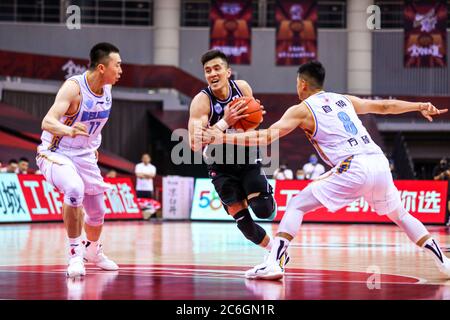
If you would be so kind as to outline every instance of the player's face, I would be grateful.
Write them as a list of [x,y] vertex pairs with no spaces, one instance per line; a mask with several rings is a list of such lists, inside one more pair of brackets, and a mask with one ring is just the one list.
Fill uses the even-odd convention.
[[121,63],[121,59],[119,54],[117,53],[109,53],[109,58],[107,63],[104,67],[104,71],[103,75],[106,83],[109,84],[113,85],[119,80],[122,73]]
[[228,86],[228,80],[231,75],[231,69],[227,66],[226,62],[219,58],[215,58],[205,63],[204,68],[204,74],[207,81],[212,90],[218,90],[224,87]]

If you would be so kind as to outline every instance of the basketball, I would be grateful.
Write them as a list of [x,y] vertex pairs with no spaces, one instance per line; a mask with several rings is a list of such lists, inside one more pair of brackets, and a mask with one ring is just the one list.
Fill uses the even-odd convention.
[[245,97],[240,97],[232,101],[231,106],[235,104],[240,101],[245,101],[247,108],[243,114],[247,114],[247,117],[239,120],[234,124],[233,129],[240,129],[245,131],[257,128],[261,122],[263,118],[263,109],[261,108],[261,104],[252,97],[243,96]]

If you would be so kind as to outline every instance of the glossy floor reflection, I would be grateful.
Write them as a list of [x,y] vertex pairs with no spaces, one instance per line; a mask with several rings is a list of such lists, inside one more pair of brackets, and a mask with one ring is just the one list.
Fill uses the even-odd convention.
[[[411,243],[397,227],[389,225],[355,225],[305,224],[290,248],[291,259],[285,279],[279,282],[246,280],[242,274],[245,270],[262,261],[264,250],[253,245],[243,238],[233,223],[183,222],[107,222],[104,229],[103,238],[105,253],[119,264],[121,268],[118,272],[104,272],[92,265],[87,264],[87,275],[82,279],[65,279],[66,241],[62,223],[20,224],[0,225],[0,299],[100,300],[104,299],[149,300],[179,300],[206,299],[210,300],[305,299],[450,299],[450,282],[441,276],[431,261]],[[429,230],[441,243],[445,251],[449,251],[445,244],[450,244],[449,230],[445,227],[429,226]],[[272,233],[276,232],[277,224],[263,224],[264,229]]]

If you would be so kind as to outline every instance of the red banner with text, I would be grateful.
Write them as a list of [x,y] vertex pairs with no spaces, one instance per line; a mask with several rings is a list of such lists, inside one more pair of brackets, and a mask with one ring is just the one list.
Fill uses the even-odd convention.
[[252,10],[252,0],[212,0],[210,14],[210,48],[220,50],[229,58],[229,62],[233,64],[250,64],[251,58],[251,32]]
[[[62,215],[63,195],[45,180],[42,175],[28,175],[0,174],[0,214],[0,222],[39,221],[62,221]],[[106,208],[105,219],[143,219],[142,213],[138,205],[136,195],[131,180],[127,178],[116,178],[112,179],[104,179],[111,185],[111,189],[104,193],[104,197]]]
[[[422,222],[430,224],[442,224],[446,223],[447,215],[447,202],[448,182],[444,181],[427,181],[405,180],[397,180],[394,182],[400,193],[402,203],[405,209]],[[333,213],[323,208],[309,213],[304,216],[304,221],[315,222],[363,222],[367,223],[376,222],[390,222],[389,218],[379,215],[371,209],[368,203],[362,197],[341,209]],[[277,214],[274,220],[280,221],[285,212],[288,201],[308,185],[309,181],[287,180],[277,180],[275,190],[275,199],[277,203]]]
[[447,4],[445,0],[425,0],[418,1],[408,0],[405,2],[404,17],[404,29],[405,44],[404,61],[405,67],[445,67],[447,64],[447,56],[446,52],[447,46]]
[[317,21],[318,17],[317,8],[317,1],[311,0],[294,1],[296,0],[285,1],[278,0],[276,3],[276,10],[275,14],[276,20],[276,65],[299,65],[313,59],[317,59]]

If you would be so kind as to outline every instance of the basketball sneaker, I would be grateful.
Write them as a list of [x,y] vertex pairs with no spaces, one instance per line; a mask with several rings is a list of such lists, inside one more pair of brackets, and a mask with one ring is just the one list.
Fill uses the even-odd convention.
[[83,258],[83,254],[81,246],[77,247],[72,247],[70,251],[68,264],[68,268],[66,273],[67,277],[72,278],[83,276],[86,274]]
[[423,246],[423,250],[430,256],[432,257],[441,273],[442,273],[448,277],[446,278],[450,278],[450,259],[446,257],[440,248],[438,243],[437,242],[437,241],[432,238],[431,238],[427,240]]
[[284,266],[288,263],[290,259],[287,250],[280,260],[274,261],[268,261],[269,254],[266,254],[264,262],[246,271],[245,276],[246,278],[251,279],[277,280],[282,279],[284,275]]
[[85,246],[85,250],[84,261],[86,262],[93,263],[100,268],[104,270],[111,271],[115,271],[119,269],[119,266],[113,261],[106,256],[103,252],[102,245],[98,244],[97,246],[91,245],[91,241],[82,241]]

